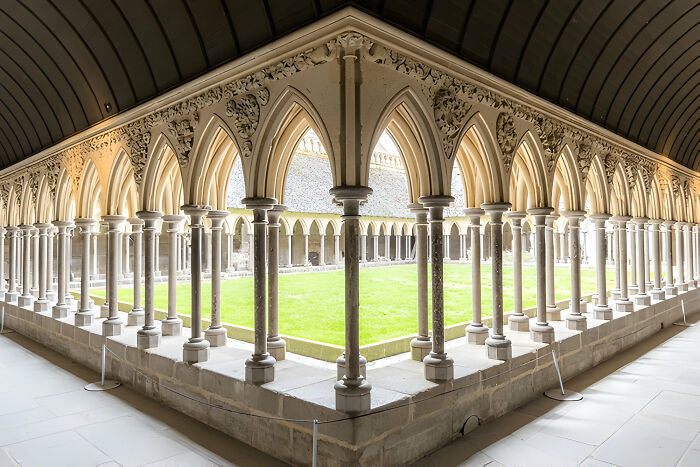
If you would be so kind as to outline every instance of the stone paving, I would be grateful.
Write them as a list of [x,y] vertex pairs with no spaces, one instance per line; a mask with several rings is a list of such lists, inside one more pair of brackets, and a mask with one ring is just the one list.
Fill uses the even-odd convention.
[[469,433],[415,464],[423,466],[537,466],[633,466],[637,467],[700,466],[700,327],[683,328],[672,326],[631,349],[567,382],[566,387],[581,392],[585,398],[580,402],[557,402],[541,396],[524,406]]
[[123,386],[108,392],[89,392],[83,389],[85,384],[100,379],[98,374],[16,333],[0,335],[0,466],[113,466],[122,465],[177,466],[252,465],[259,467],[284,464],[241,442],[135,392]]

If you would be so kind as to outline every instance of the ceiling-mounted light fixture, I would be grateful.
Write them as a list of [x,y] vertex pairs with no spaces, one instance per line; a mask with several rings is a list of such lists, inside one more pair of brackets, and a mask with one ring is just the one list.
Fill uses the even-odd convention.
[[105,109],[107,113],[110,113],[112,111],[112,107],[111,103],[108,102],[104,104]]

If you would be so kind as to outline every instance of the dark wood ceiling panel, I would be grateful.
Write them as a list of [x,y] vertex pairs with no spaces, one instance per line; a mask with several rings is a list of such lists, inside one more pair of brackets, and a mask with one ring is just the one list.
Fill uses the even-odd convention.
[[0,3],[0,167],[5,167],[103,119],[145,101],[344,6],[352,5],[628,138],[696,169],[700,161],[700,6],[696,0],[356,0],[70,0],[6,0]]

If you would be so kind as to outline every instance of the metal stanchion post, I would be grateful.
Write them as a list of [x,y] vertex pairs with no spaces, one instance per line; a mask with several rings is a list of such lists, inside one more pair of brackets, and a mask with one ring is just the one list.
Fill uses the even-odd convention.
[[317,456],[318,434],[318,420],[314,418],[313,423],[313,435],[312,458],[312,467],[317,467]]
[[685,309],[684,303],[684,299],[682,299],[681,302],[681,309],[683,318],[683,322],[675,322],[672,324],[679,326],[688,327],[692,327],[696,326],[697,323],[687,323]]
[[554,363],[558,378],[559,388],[553,388],[546,391],[544,393],[545,396],[555,400],[564,401],[575,401],[582,400],[583,396],[579,393],[574,391],[567,390],[564,388],[560,370],[558,363],[557,356],[555,350],[552,350],[552,355]]
[[100,382],[89,383],[89,384],[85,386],[85,389],[89,391],[103,391],[115,388],[120,386],[120,382],[115,380],[105,380],[106,362],[106,346],[104,343],[102,347],[101,360],[101,378]]

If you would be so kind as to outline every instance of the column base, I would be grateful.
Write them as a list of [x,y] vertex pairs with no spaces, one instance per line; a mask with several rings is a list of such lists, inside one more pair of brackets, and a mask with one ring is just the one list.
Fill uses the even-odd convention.
[[650,293],[652,300],[658,300],[656,301],[664,300],[666,295],[663,289],[658,288],[660,289],[652,289]]
[[152,329],[139,329],[137,332],[137,347],[140,349],[144,349],[155,348],[159,346],[161,339],[161,333],[158,329],[154,328]]
[[28,307],[32,307],[34,302],[34,297],[30,295],[22,295],[18,297],[18,306],[23,308]]
[[646,294],[639,294],[634,297],[634,302],[636,305],[647,306],[651,305],[651,296]]
[[115,318],[111,319],[108,319],[102,322],[102,336],[118,336],[122,334],[124,324],[122,318]]
[[529,331],[529,323],[530,319],[527,315],[522,314],[518,315],[510,315],[508,318],[508,325],[510,330],[515,331],[521,332],[525,332]]
[[40,299],[34,302],[34,312],[38,313],[45,312],[49,311],[50,305],[50,303],[45,299]]
[[630,312],[634,311],[634,306],[633,302],[627,299],[623,300],[618,300],[615,305],[616,307],[616,311],[621,312]]
[[689,290],[696,287],[695,285],[695,281],[693,280],[686,282],[687,291],[688,290]]
[[534,342],[543,343],[550,343],[554,341],[555,336],[553,327],[547,324],[534,324],[530,330],[530,334],[531,338]]
[[600,320],[612,320],[613,316],[613,312],[611,306],[595,306],[593,312],[594,310],[594,318]]
[[581,299],[579,303],[580,311],[582,313],[587,313],[588,311],[589,306],[589,302],[587,302],[583,299]]
[[410,344],[411,352],[411,357],[413,360],[423,362],[424,359],[429,355],[432,348],[432,341],[428,338],[425,337],[421,338],[417,337],[412,340]]
[[681,284],[676,284],[676,286],[679,292],[686,292],[688,291],[688,287],[687,283],[679,283]]
[[57,300],[57,293],[54,291],[47,291],[46,296],[48,301],[51,302],[56,302]]
[[490,337],[486,339],[485,345],[487,352],[487,357],[490,359],[501,360],[506,361],[512,359],[512,348],[511,341],[505,338],[499,339],[495,339]]
[[183,344],[183,360],[185,363],[192,364],[208,361],[209,357],[209,349],[210,345],[208,341],[200,337],[193,341],[191,340]]
[[636,286],[628,286],[628,297],[637,295],[639,292],[639,287],[635,285]]
[[133,308],[132,311],[128,313],[127,318],[127,326],[145,326],[145,313],[143,308]]
[[475,324],[471,323],[466,328],[466,332],[467,340],[469,344],[478,345],[485,345],[486,340],[489,336],[489,328],[482,324]]
[[18,302],[19,293],[17,292],[13,292],[9,291],[5,293],[5,297],[4,298],[6,303],[14,303]]
[[67,295],[66,293],[65,301],[68,306],[73,307],[76,303],[74,296],[72,294],[68,293]]
[[57,305],[53,306],[52,311],[52,318],[56,319],[60,319],[65,318],[68,316],[68,312],[70,308],[65,304],[61,304],[63,305]]
[[226,328],[220,327],[214,328],[210,328],[206,329],[204,333],[204,338],[209,342],[211,347],[218,347],[225,346],[227,342],[227,332]]
[[267,349],[269,354],[277,361],[281,361],[286,359],[286,341],[278,337],[273,340],[268,339],[267,344]]
[[424,368],[424,375],[426,380],[437,382],[444,382],[454,380],[454,364],[453,359],[449,358],[446,354],[436,354],[432,352],[423,360]]
[[646,282],[645,285],[645,289],[646,291],[650,291],[654,286],[652,282]]
[[38,288],[34,287],[33,286],[30,290],[30,294],[35,297],[39,296],[38,295]]
[[334,387],[336,395],[336,410],[351,414],[359,413],[368,411],[371,407],[371,392],[372,386],[363,378],[356,381],[349,382],[345,380],[339,380]]
[[75,321],[75,326],[83,327],[92,325],[93,321],[93,313],[90,311],[79,311],[74,315]]
[[612,290],[611,291],[610,298],[614,300],[616,300],[620,299],[621,295],[621,291],[618,289],[614,289]]
[[[345,357],[344,353],[336,360],[337,370],[337,379],[338,381],[342,380],[345,375]],[[359,365],[360,375],[366,379],[366,366],[367,362],[366,358],[361,355],[359,357]]]
[[561,309],[557,306],[550,306],[548,305],[546,309],[546,315],[547,321],[561,321]]
[[109,316],[109,306],[104,304],[100,306],[100,313],[99,317],[102,318],[108,318]]
[[582,331],[587,329],[587,318],[582,315],[575,315],[571,314],[566,317],[566,323],[567,329],[571,330]]
[[182,331],[182,320],[179,318],[167,318],[161,321],[162,325],[161,331],[163,336],[180,336]]
[[245,378],[246,382],[257,385],[265,384],[274,380],[274,373],[276,360],[267,353],[260,356],[253,356],[247,359],[245,363]]
[[674,286],[665,286],[663,290],[664,290],[665,294],[670,297],[679,295],[678,294],[678,288]]

